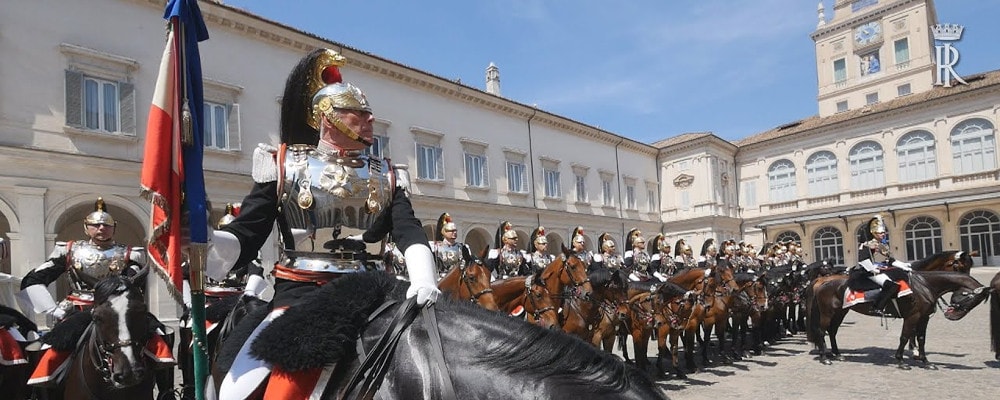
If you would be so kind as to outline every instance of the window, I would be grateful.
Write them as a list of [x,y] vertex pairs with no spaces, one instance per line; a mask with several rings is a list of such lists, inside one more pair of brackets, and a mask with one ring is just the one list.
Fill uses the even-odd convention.
[[483,188],[489,187],[488,178],[488,168],[487,159],[484,155],[465,153],[466,184],[469,186]]
[[417,162],[417,177],[421,179],[437,181],[444,181],[443,155],[443,151],[441,147],[423,144],[416,144]]
[[796,243],[801,243],[801,237],[796,232],[792,231],[783,231],[775,237],[775,243],[782,243],[790,241]]
[[226,106],[206,101],[204,105],[203,123],[202,125],[204,137],[204,146],[208,148],[222,149],[224,150],[229,148],[228,131],[228,111]]
[[901,97],[904,96],[911,94],[911,86],[909,83],[905,84],[904,84],[897,87],[897,95]]
[[635,188],[634,183],[630,185],[626,185],[626,201],[627,209],[633,210],[637,209]]
[[777,203],[789,201],[796,199],[795,169],[794,164],[785,158],[772,164],[768,171],[770,202]]
[[937,175],[934,137],[929,131],[919,130],[904,134],[897,143],[897,153],[900,182],[912,182],[932,179]]
[[606,177],[602,177],[602,198],[604,206],[614,206],[613,183],[610,178]]
[[545,193],[545,197],[550,198],[561,198],[560,174],[558,170],[543,168],[544,185]]
[[373,135],[373,144],[364,150],[365,154],[380,158],[384,158],[388,156],[388,144],[389,138],[386,136],[377,135]]
[[832,152],[826,151],[821,151],[815,153],[809,157],[806,163],[806,167],[809,193],[815,196],[825,196],[839,192],[837,165],[836,157]]
[[979,118],[973,118],[958,124],[951,132],[951,142],[954,173],[958,175],[986,171],[996,168],[995,156],[996,150],[994,126],[989,121]]
[[656,189],[650,187],[647,191],[647,206],[649,212],[653,212],[657,211],[656,202]]
[[844,112],[848,111],[848,102],[845,100],[836,103],[836,112],[841,113],[839,112]]
[[894,42],[894,48],[895,60],[896,64],[901,64],[906,63],[910,60],[908,44],[908,38],[902,38]]
[[756,181],[743,181],[742,184],[742,201],[744,207],[751,208],[757,207],[756,192]]
[[507,169],[508,189],[510,192],[521,193],[527,193],[528,189],[526,175],[526,165],[522,162],[517,162],[507,161]]
[[135,136],[136,132],[134,86],[131,82],[138,67],[137,61],[105,52],[65,43],[58,45],[68,61],[64,75],[65,123],[67,127],[82,131],[129,136]]
[[823,227],[816,232],[813,237],[814,254],[817,261],[830,259],[834,260],[834,264],[839,265],[845,265],[843,236],[840,230],[833,227]]
[[851,174],[851,188],[855,190],[876,188],[884,186],[884,158],[882,147],[877,143],[873,141],[864,141],[854,146],[848,156],[850,162]]
[[847,76],[846,59],[842,58],[834,61],[833,65],[834,71],[834,82],[837,83],[843,82],[847,80]]
[[940,221],[932,217],[924,216],[919,216],[906,223],[904,232],[905,236],[906,260],[919,260],[943,250],[943,243],[941,226]]
[[680,192],[680,209],[686,211],[690,209],[691,203],[690,198],[690,194],[688,190],[684,190]]
[[575,179],[576,201],[584,203],[588,201],[586,186],[586,180],[584,175],[576,174]]
[[879,97],[878,92],[876,92],[872,93],[866,94],[866,104],[875,104],[879,102]]

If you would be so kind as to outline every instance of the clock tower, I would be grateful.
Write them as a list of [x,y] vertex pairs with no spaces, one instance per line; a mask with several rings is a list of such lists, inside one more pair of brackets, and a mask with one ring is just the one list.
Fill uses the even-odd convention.
[[934,43],[930,26],[938,23],[932,0],[833,0],[833,18],[827,21],[823,4],[819,3],[819,22],[816,30],[811,36],[815,43],[816,51],[819,115],[825,117],[841,112],[863,108],[869,105],[929,90],[934,86]]

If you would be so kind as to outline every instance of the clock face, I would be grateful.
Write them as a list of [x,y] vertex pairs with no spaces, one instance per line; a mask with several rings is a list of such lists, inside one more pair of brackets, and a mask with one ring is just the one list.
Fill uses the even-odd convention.
[[874,21],[863,24],[855,29],[855,40],[858,45],[866,45],[871,43],[881,37],[881,27],[878,21]]

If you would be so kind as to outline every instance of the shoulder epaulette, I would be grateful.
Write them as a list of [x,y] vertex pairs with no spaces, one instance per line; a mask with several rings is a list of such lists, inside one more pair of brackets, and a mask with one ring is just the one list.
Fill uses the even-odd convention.
[[278,167],[276,159],[276,154],[278,149],[270,145],[261,143],[254,149],[253,158],[253,162],[251,174],[253,180],[258,183],[264,183],[273,182],[278,180]]

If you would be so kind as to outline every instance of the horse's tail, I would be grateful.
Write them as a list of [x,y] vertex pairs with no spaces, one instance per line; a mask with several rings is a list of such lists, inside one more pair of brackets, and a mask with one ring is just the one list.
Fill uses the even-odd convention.
[[990,324],[991,346],[991,350],[996,353],[1000,353],[1000,294],[995,291],[990,295]]
[[819,302],[816,297],[815,288],[816,283],[814,280],[811,284],[807,285],[803,293],[803,298],[805,303],[806,313],[806,326],[807,340],[815,344],[821,344],[825,340],[823,333],[820,328],[820,319],[821,315],[819,307]]

